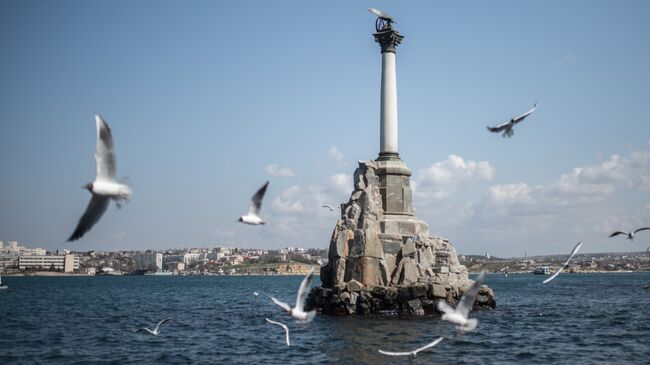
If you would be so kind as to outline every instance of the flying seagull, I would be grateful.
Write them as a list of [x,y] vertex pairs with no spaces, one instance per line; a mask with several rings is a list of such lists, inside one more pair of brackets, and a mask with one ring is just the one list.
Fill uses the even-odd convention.
[[551,281],[563,271],[565,267],[567,267],[570,261],[580,248],[583,242],[581,241],[576,244],[569,257],[563,265],[550,277],[543,281],[543,285]]
[[439,337],[439,338],[428,344],[415,350],[408,352],[390,352],[381,350],[377,350],[381,353],[385,355],[396,356],[411,356],[415,357],[416,356],[418,352],[428,349],[435,346],[444,339],[442,338],[444,337]]
[[394,19],[389,15],[386,13],[374,8],[369,8],[366,10],[379,18],[384,20],[390,23],[395,23]]
[[252,197],[250,206],[248,214],[240,217],[238,221],[241,222],[252,225],[266,224],[266,221],[259,217],[259,213],[261,208],[263,198],[269,184],[268,180]]
[[441,319],[460,325],[456,327],[460,332],[468,332],[474,330],[478,324],[478,320],[473,318],[468,320],[468,315],[474,304],[476,297],[483,282],[484,276],[484,271],[482,271],[474,283],[464,294],[455,308],[452,307],[443,301],[438,301],[438,309],[444,313],[441,318]]
[[330,210],[328,211],[334,211],[334,210],[331,206],[327,205],[322,205],[323,208],[326,208]]
[[80,218],[76,228],[67,241],[74,241],[80,238],[92,228],[99,220],[106,211],[111,199],[115,201],[118,208],[121,207],[121,202],[129,200],[132,193],[131,189],[127,185],[115,181],[116,166],[114,146],[110,128],[106,122],[99,115],[95,115],[97,130],[97,137],[95,158],[96,160],[96,176],[94,182],[86,184],[83,188],[88,190],[92,195],[91,199],[82,217]]
[[514,134],[513,129],[514,125],[522,121],[529,115],[535,111],[538,104],[536,101],[532,109],[521,115],[515,118],[513,118],[509,121],[501,124],[495,127],[488,126],[487,129],[491,132],[499,133],[503,131],[503,137],[510,137]]
[[629,240],[633,240],[636,233],[643,230],[647,230],[650,229],[650,227],[644,227],[642,228],[636,229],[636,230],[632,232],[618,231],[615,232],[610,235],[609,237],[613,237],[622,234],[627,235],[627,237]]
[[313,277],[314,271],[312,268],[309,273],[305,277],[302,281],[297,294],[295,307],[291,308],[287,303],[282,302],[271,296],[272,301],[276,304],[281,307],[290,315],[294,318],[302,322],[309,322],[315,317],[316,311],[304,312],[304,302],[308,293],[307,292],[311,285]]
[[154,336],[156,336],[160,333],[159,331],[159,327],[163,324],[172,319],[172,317],[169,317],[158,322],[158,323],[153,331],[148,328],[144,327],[140,328],[135,331],[137,333],[141,332],[145,332],[145,331]]
[[287,346],[290,346],[289,331],[288,327],[284,324],[279,322],[273,321],[267,318],[266,317],[266,321],[270,323],[278,325],[284,328],[286,336],[286,342]]

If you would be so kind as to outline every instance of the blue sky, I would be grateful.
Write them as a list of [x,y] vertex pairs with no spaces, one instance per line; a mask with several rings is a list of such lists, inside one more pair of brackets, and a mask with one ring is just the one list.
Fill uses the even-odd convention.
[[[397,53],[399,152],[413,172],[415,206],[419,217],[429,223],[432,234],[450,238],[460,253],[508,256],[565,252],[582,239],[584,252],[643,250],[650,245],[650,235],[629,242],[606,238],[610,231],[650,224],[650,119],[646,101],[650,100],[650,3],[642,1],[363,2],[170,1],[0,1],[0,177],[0,240],[53,249],[132,249],[209,246],[223,244],[239,247],[327,247],[337,216],[319,207],[324,203],[334,205],[348,199],[356,161],[378,156],[380,52],[372,37],[374,18],[364,10],[371,5],[392,14],[405,38]],[[63,245],[90,198],[80,187],[94,178],[95,113],[101,114],[114,130],[119,176],[128,176],[135,190],[132,202],[119,211],[112,205],[99,223],[80,241]],[[246,211],[250,195],[267,180],[271,182],[262,212],[271,222],[265,227],[249,227],[234,222]],[[509,140],[484,129],[528,110],[536,100],[539,110],[517,128]]]

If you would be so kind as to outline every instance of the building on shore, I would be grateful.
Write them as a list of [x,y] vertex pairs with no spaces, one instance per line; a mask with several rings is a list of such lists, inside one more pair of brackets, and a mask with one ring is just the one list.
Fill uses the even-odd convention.
[[143,253],[135,255],[135,262],[136,270],[152,270],[159,271],[163,269],[163,255],[160,253]]
[[79,269],[79,257],[73,254],[68,253],[61,255],[28,255],[20,256],[18,260],[18,265],[20,270],[46,270],[50,269],[59,270],[65,272],[72,272]]

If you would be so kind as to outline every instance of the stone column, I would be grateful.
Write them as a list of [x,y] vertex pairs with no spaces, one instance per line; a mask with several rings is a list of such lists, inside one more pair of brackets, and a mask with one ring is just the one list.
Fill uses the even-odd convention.
[[380,130],[380,156],[385,155],[398,155],[397,102],[397,92],[396,77],[395,54],[397,45],[401,43],[403,36],[388,23],[384,28],[374,33],[375,41],[381,45],[382,60],[381,93]]
[[396,29],[392,28],[392,22],[387,22],[373,34],[376,42],[381,46],[382,62],[381,87],[380,132],[380,152],[377,160],[378,166],[377,174],[379,179],[380,190],[382,197],[382,205],[385,215],[385,220],[390,220],[390,223],[382,222],[382,233],[395,233],[400,232],[404,234],[412,233],[413,229],[404,229],[394,222],[390,215],[405,216],[414,216],[410,186],[410,179],[411,173],[399,156],[398,149],[397,87],[396,82],[396,47],[402,42],[403,38]]

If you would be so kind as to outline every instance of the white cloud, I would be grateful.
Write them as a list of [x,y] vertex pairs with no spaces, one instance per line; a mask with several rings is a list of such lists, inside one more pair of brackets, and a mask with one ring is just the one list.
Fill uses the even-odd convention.
[[448,197],[451,193],[455,192],[458,188],[467,186],[477,182],[490,180],[494,177],[495,169],[486,161],[476,162],[471,160],[465,161],[462,157],[452,154],[445,160],[436,162],[427,168],[419,170],[416,177],[413,180],[413,188],[416,193],[418,199],[439,200]]
[[295,213],[304,211],[304,207],[302,201],[299,199],[302,197],[303,193],[302,189],[298,186],[294,185],[285,190],[285,191],[272,202],[272,208],[276,211],[286,213]]
[[[472,201],[468,194],[454,194],[453,198],[437,200],[435,204],[426,205],[426,199],[422,201],[423,185],[417,186],[414,202],[418,207],[418,217],[430,224],[432,234],[446,236],[453,240],[459,252],[468,253],[481,253],[487,250],[494,254],[518,255],[538,253],[557,253],[568,252],[577,241],[583,240],[589,246],[583,249],[587,252],[634,250],[634,246],[623,240],[617,242],[614,249],[608,236],[612,231],[630,229],[650,223],[650,147],[642,150],[619,155],[614,155],[596,164],[579,166],[569,170],[547,184],[534,185],[526,182],[505,183],[487,187],[482,196]],[[480,173],[478,163],[474,165],[452,156],[446,160],[439,162],[419,174],[414,180],[427,182],[431,184],[424,192],[439,199],[447,196],[454,191],[451,181],[457,181],[461,186],[487,180],[494,174],[493,168]]]
[[346,166],[347,164],[344,159],[344,155],[341,151],[340,152],[336,146],[331,146],[328,152],[328,156],[337,162],[339,166]]
[[482,233],[478,235],[488,240],[537,241],[543,239],[556,242],[573,239],[606,242],[608,234],[617,229],[624,229],[644,223],[642,218],[650,214],[650,210],[639,205],[644,199],[627,200],[623,197],[642,194],[650,189],[650,150],[632,152],[626,156],[614,155],[599,164],[577,167],[562,175],[555,181],[546,185],[531,186],[525,183],[506,184],[491,186],[481,201],[475,204],[475,215],[472,225]]
[[282,192],[271,204],[273,215],[269,220],[274,223],[269,225],[274,240],[289,245],[293,245],[315,247],[325,247],[328,243],[328,238],[339,216],[321,206],[326,205],[334,206],[341,195],[332,188],[326,188],[313,185],[305,187],[294,185]]
[[618,155],[611,156],[608,160],[596,165],[574,168],[571,172],[561,175],[557,181],[548,185],[543,185],[531,187],[524,183],[491,186],[485,198],[486,203],[492,206],[504,206],[521,207],[525,205],[536,208],[542,213],[577,204],[591,204],[600,202],[611,196],[618,190],[631,188],[646,191],[650,190],[650,151],[636,151],[625,157]]
[[344,194],[350,194],[353,190],[353,176],[350,174],[338,173],[329,177],[331,185],[335,187],[337,191]]
[[269,174],[273,176],[282,177],[290,177],[294,176],[294,174],[292,170],[288,167],[281,167],[277,164],[275,163],[271,163],[265,167],[265,171]]

